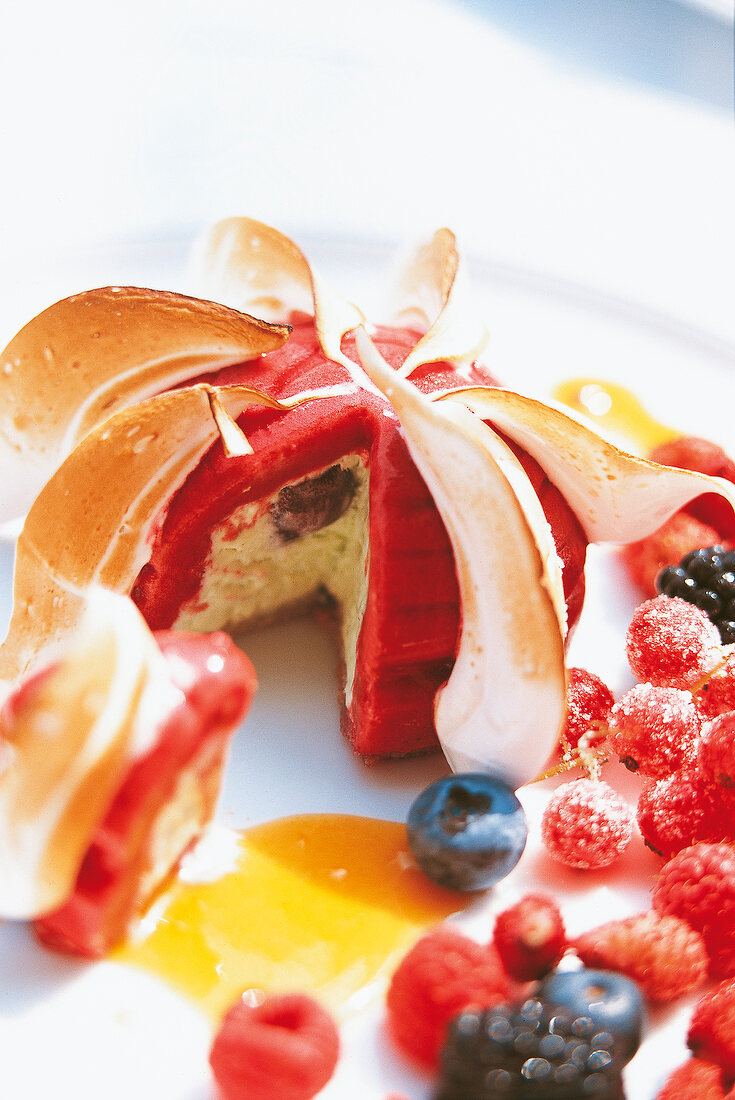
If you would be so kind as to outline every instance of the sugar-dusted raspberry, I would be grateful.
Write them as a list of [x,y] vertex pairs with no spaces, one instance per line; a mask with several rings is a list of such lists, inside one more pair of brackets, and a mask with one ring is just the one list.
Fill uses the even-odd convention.
[[389,1030],[400,1049],[420,1063],[432,1068],[436,1066],[445,1038],[447,1026],[453,1017],[468,1007],[489,1007],[505,999],[509,993],[509,981],[494,945],[484,946],[447,926],[440,926],[421,937],[402,959],[393,975],[387,994],[387,1017]]
[[[661,445],[653,451],[650,457],[659,463],[720,477],[735,483],[735,463],[719,445],[703,438],[687,436],[677,438]],[[722,538],[735,538],[735,519],[732,509],[722,497],[711,493],[700,496],[686,506],[685,512],[716,529]],[[699,545],[711,545],[705,542]]]
[[656,577],[664,567],[677,563],[687,553],[700,547],[713,545],[720,541],[722,537],[718,529],[683,512],[678,512],[652,534],[644,539],[627,545],[620,551],[630,577],[644,595],[651,597],[656,594]]
[[725,657],[720,640],[719,631],[703,611],[681,599],[661,595],[642,604],[634,612],[626,636],[626,651],[630,668],[638,680],[656,685],[687,689],[693,688],[709,676]]
[[559,787],[552,795],[542,817],[541,828],[542,839],[549,854],[555,859],[569,867],[583,870],[598,869],[608,866],[618,858],[631,839],[634,822],[630,808],[609,785],[599,780],[577,779]]
[[725,1100],[726,1096],[721,1068],[715,1064],[695,1057],[690,1057],[669,1075],[662,1088],[657,1094],[655,1100]]
[[560,960],[565,950],[567,942],[562,915],[554,899],[542,894],[527,894],[518,903],[498,914],[494,925],[493,940],[507,972],[515,980],[523,982],[540,978],[549,972]]
[[650,910],[637,916],[609,922],[584,934],[573,942],[574,949],[586,966],[619,971],[634,980],[648,999],[659,1002],[672,1000],[696,988],[706,978],[708,958],[702,937],[684,921],[676,917],[659,915],[656,911]]
[[693,763],[700,729],[700,715],[689,692],[674,688],[659,687],[647,683],[637,685],[623,696],[613,707],[610,713],[608,743],[626,767],[647,777],[659,779]]
[[311,1100],[326,1084],[332,1076],[339,1056],[339,1038],[337,1028],[330,1014],[309,996],[298,994],[270,996],[254,1007],[240,998],[227,1012],[214,1039],[210,1052],[210,1064],[223,1100],[274,1100]]
[[725,1076],[726,1084],[731,1085],[735,1079],[735,979],[721,983],[712,990],[704,994],[697,1003],[692,1014],[688,1035],[688,1044],[695,1056],[715,1063],[721,1067]]
[[582,668],[573,667],[568,670],[566,698],[567,710],[565,725],[560,738],[560,746],[563,752],[576,747],[581,737],[591,730],[597,730],[602,726],[606,725],[609,713],[614,701],[612,692],[597,675]]
[[669,858],[682,849],[700,841],[723,842],[735,838],[735,794],[709,782],[696,768],[683,770],[645,786],[639,798],[637,812],[638,826],[647,846],[660,855]]
[[712,977],[720,979],[735,976],[735,846],[727,844],[698,843],[679,852],[662,869],[654,887],[652,904],[660,914],[679,916],[702,935],[710,959],[709,970]]
[[700,771],[709,781],[730,789],[735,789],[735,711],[730,711],[705,722],[702,727],[697,757],[697,764]]
[[731,711],[735,711],[735,651],[728,656],[724,664],[717,668],[695,696],[695,701],[703,714],[709,717],[713,717]]

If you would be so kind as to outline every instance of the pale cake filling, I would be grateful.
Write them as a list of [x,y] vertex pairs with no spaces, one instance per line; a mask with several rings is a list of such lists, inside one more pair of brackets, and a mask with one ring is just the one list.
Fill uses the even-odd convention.
[[209,632],[223,628],[233,634],[251,626],[270,622],[321,603],[335,603],[344,663],[346,707],[351,703],[356,666],[357,642],[367,601],[369,478],[365,457],[350,454],[334,465],[315,472],[296,485],[286,486],[269,497],[243,505],[212,531],[210,551],[198,595],[183,606],[174,625],[177,629]]

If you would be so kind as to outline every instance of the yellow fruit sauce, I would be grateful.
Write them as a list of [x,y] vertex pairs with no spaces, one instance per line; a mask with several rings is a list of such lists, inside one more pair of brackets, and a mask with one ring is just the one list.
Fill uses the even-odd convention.
[[636,396],[625,388],[616,384],[589,378],[578,378],[566,381],[558,385],[552,394],[556,400],[581,413],[604,429],[617,436],[624,436],[629,445],[645,456],[655,447],[682,434],[652,418]]
[[234,864],[211,882],[188,882],[179,877],[142,925],[141,934],[116,951],[112,958],[153,972],[199,1004],[215,1021],[244,991],[301,991],[313,994],[340,1016],[349,1010],[350,997],[369,997],[371,986],[380,991],[398,958],[423,930],[466,905],[467,897],[436,886],[412,863],[403,824],[355,816],[317,814],[281,819],[234,834]]

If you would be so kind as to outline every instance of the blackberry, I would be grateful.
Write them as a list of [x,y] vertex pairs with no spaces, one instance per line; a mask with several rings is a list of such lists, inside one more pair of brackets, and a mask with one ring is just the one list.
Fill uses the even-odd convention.
[[533,998],[513,1005],[504,1004],[485,1010],[466,1010],[452,1021],[442,1053],[442,1072],[434,1100],[593,1100],[624,1100],[622,1070],[625,1059],[620,1042],[613,1032],[598,1030],[590,1017],[579,1015]]
[[718,545],[694,550],[685,555],[677,565],[666,566],[656,577],[656,591],[663,595],[681,598],[701,609],[718,628],[723,645],[735,643],[735,550],[727,550]]

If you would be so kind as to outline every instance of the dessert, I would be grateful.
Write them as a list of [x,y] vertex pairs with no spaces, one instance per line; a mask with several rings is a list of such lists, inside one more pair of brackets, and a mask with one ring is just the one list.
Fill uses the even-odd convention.
[[37,930],[44,941],[55,948],[82,955],[101,956],[124,935],[213,816],[230,737],[246,712],[256,686],[251,663],[226,635],[152,634],[129,599],[103,590],[92,590],[87,598],[84,617],[69,647],[8,695],[0,712],[3,751],[10,756],[0,776],[0,861],[3,869],[0,906],[4,915],[16,918],[38,917]]
[[[170,295],[114,288],[61,302],[28,325],[4,354],[5,446],[51,463],[70,451],[33,503],[18,543],[13,619],[0,655],[0,678],[14,682],[78,621],[80,591],[93,582],[131,595],[153,628],[237,630],[316,605],[335,614],[341,638],[344,733],[364,757],[413,754],[441,744],[453,768],[498,766],[516,784],[539,772],[556,744],[565,709],[564,644],[582,606],[586,542],[637,538],[705,490],[735,501],[730,483],[629,457],[559,410],[496,385],[477,357],[483,334],[463,307],[461,273],[454,238],[444,229],[405,268],[396,324],[367,330],[360,311],[327,292],[296,246],[274,230],[244,218],[217,225],[201,249],[208,292],[269,316],[262,322],[242,314],[243,338],[237,341],[238,315],[225,307],[175,298],[184,332],[215,329],[203,356],[201,335],[187,338],[168,322]],[[43,371],[76,377],[82,364],[92,396],[83,402],[84,417],[66,401],[54,412],[18,381],[25,348],[43,349],[35,388],[44,393]],[[123,361],[113,362],[121,331],[125,334]],[[44,413],[41,430],[34,428],[38,400]],[[99,372],[93,354],[100,343],[105,350]],[[96,322],[78,330],[87,309]]]
[[[31,509],[19,543],[15,614],[0,659],[8,696],[63,650],[79,625],[90,582],[131,595],[152,626],[207,631],[216,625],[237,629],[251,616],[206,589],[207,580],[226,573],[214,558],[252,536],[253,564],[264,562],[258,524],[264,516],[287,555],[325,531],[348,543],[352,534],[336,527],[343,518],[370,535],[352,561],[354,589],[341,599],[345,700],[371,655],[361,648],[388,626],[404,580],[416,580],[423,599],[428,579],[384,569],[387,602],[373,627],[366,626],[355,579],[369,562],[366,606],[373,607],[376,559],[385,563],[386,532],[356,512],[360,489],[372,491],[380,453],[370,449],[364,412],[361,436],[338,422],[350,400],[364,409],[367,394],[406,453],[384,475],[401,471],[400,486],[413,489],[376,514],[400,519],[423,492],[437,518],[420,527],[439,532],[436,557],[451,561],[455,612],[452,649],[426,696],[437,719],[412,743],[390,709],[404,700],[396,685],[374,712],[385,728],[356,729],[346,701],[345,729],[359,752],[378,755],[414,752],[440,742],[453,766],[495,767],[517,784],[537,773],[556,745],[565,707],[564,647],[581,598],[581,561],[587,541],[626,540],[655,527],[688,500],[712,489],[732,506],[732,490],[712,477],[662,467],[624,454],[560,410],[489,384],[489,374],[471,362],[477,346],[458,309],[453,280],[443,289],[439,326],[431,325],[427,310],[402,311],[400,324],[368,329],[357,311],[330,303],[295,252],[286,250],[301,273],[293,297],[246,277],[230,253],[221,265],[242,309],[270,303],[277,318],[253,327],[271,347],[250,348],[242,365],[237,347],[201,363],[195,351],[175,379],[153,367],[137,387],[135,357],[124,362],[127,390],[107,420],[103,405],[117,384],[107,375],[93,420],[70,425],[65,412],[50,435],[61,441],[48,462],[61,461],[34,502],[25,495],[15,507]],[[312,598],[311,590],[293,600],[288,591],[252,611],[252,623],[289,613]],[[273,232],[241,222],[235,240],[258,239],[277,258],[281,244]],[[286,387],[286,366],[318,361],[313,378],[301,371]],[[568,522],[572,546],[561,568],[560,532]],[[390,661],[399,636],[391,633],[376,655]],[[287,565],[272,577],[273,588],[291,573]],[[113,315],[126,292],[108,295]],[[345,631],[349,600],[359,613]],[[236,330],[239,313],[220,307]],[[200,300],[196,316],[207,318],[210,306]],[[232,517],[242,498],[252,511]],[[299,448],[309,426],[307,455]],[[272,468],[274,454],[281,463],[278,479]],[[494,507],[473,509],[479,497]]]

